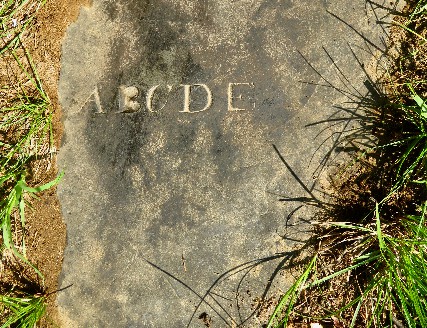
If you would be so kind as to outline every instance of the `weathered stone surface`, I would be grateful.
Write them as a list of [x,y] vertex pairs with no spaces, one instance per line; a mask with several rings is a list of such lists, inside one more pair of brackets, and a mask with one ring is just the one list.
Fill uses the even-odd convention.
[[[320,174],[324,159],[342,126],[330,124],[306,125],[328,119],[339,110],[333,106],[356,108],[348,94],[364,94],[363,82],[366,76],[358,61],[371,60],[372,52],[382,48],[383,31],[375,23],[378,13],[362,1],[293,0],[187,0],[94,0],[92,8],[83,8],[77,22],[70,27],[64,44],[60,85],[60,98],[64,113],[65,132],[58,165],[66,173],[58,191],[68,231],[68,243],[65,255],[61,286],[74,285],[59,294],[58,301],[66,327],[204,327],[211,319],[211,327],[261,326],[266,317],[254,315],[258,299],[278,296],[293,280],[278,268],[288,261],[298,243],[293,239],[304,239],[310,211],[306,208],[287,218],[301,203],[279,200],[284,198],[310,197],[276,153],[275,146],[302,182],[310,189]],[[290,230],[285,227],[288,222],[294,225]]]

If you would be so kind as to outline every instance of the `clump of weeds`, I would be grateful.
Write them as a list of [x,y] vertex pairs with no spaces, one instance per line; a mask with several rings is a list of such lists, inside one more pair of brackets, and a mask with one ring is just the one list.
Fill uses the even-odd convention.
[[388,60],[385,77],[382,82],[385,102],[367,112],[370,122],[368,131],[376,141],[375,145],[360,149],[354,162],[350,166],[353,173],[346,175],[346,169],[334,181],[333,203],[321,212],[315,230],[314,255],[293,285],[279,302],[266,327],[391,327],[404,328],[427,327],[427,86],[427,0],[408,1],[405,14],[394,21],[394,31],[401,36],[396,51]]
[[46,0],[5,0],[0,3],[0,198],[0,227],[1,231],[0,242],[0,327],[34,327],[45,313],[48,294],[44,291],[44,276],[27,257],[25,241],[27,235],[25,215],[30,207],[31,201],[39,193],[57,184],[60,177],[50,182],[34,187],[27,183],[34,170],[34,163],[43,159],[49,163],[53,152],[52,117],[50,100],[43,87],[30,54],[24,46],[25,40],[31,33],[31,26],[37,12]]

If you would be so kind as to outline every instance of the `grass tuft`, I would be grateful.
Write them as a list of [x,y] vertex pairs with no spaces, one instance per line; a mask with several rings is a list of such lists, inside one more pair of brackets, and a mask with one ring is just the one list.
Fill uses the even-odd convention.
[[349,174],[349,178],[337,186],[336,204],[323,213],[325,220],[317,228],[315,241],[318,246],[314,256],[299,278],[281,299],[268,323],[268,328],[316,324],[337,327],[427,327],[427,226],[426,222],[427,200],[427,0],[409,1],[405,20],[395,22],[403,35],[397,57],[389,58],[393,63],[388,71],[388,80],[380,107],[367,110],[367,117],[361,120],[369,123],[365,140],[377,140],[374,146],[362,147],[349,167],[358,171],[360,175]]
[[0,309],[4,312],[2,313],[7,313],[7,319],[0,328],[7,328],[12,326],[16,327],[25,328],[34,328],[37,323],[40,319],[45,313],[46,309],[46,301],[44,296],[32,295],[25,296],[21,297],[13,297],[4,295],[0,295]]
[[[43,293],[44,276],[27,257],[25,240],[28,234],[26,230],[26,214],[30,206],[32,198],[37,198],[37,194],[52,187],[58,183],[62,175],[50,182],[34,187],[35,182],[36,163],[42,160],[50,163],[53,150],[52,113],[50,99],[43,89],[43,85],[32,59],[23,42],[31,35],[32,24],[40,7],[47,1],[44,0],[5,0],[0,3],[0,88],[0,228],[2,232],[0,247],[2,258],[2,273],[0,283],[0,327],[24,327],[33,328],[45,313],[47,294]],[[11,265],[5,270],[7,258],[13,258],[12,262],[18,261],[24,266]],[[22,281],[23,272],[29,270],[37,275],[31,274]],[[27,291],[19,292],[17,286]]]

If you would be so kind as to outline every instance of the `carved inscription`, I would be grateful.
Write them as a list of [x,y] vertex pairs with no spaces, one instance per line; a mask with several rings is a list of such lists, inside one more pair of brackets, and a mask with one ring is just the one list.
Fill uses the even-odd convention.
[[[183,94],[183,109],[179,111],[181,113],[194,114],[206,111],[210,109],[214,101],[213,93],[207,84],[200,83],[198,84],[185,84],[177,86],[169,85],[157,85],[153,86],[146,92],[145,103],[148,112],[153,113],[163,110],[168,103],[171,94],[174,89],[182,88]],[[118,91],[118,102],[119,110],[115,113],[135,113],[141,110],[142,106],[138,101],[139,91],[137,87],[133,86],[128,86],[120,85]],[[229,83],[227,91],[228,103],[227,112],[244,111],[249,108],[241,108],[235,106],[235,99],[241,100],[245,99],[242,95],[246,88],[254,88],[254,83]],[[195,108],[192,99],[192,92],[197,89],[202,89],[206,95],[205,102],[203,107]],[[85,105],[93,96],[97,109],[95,114],[105,114],[101,102],[98,88],[97,86],[85,102]],[[159,104],[156,108],[154,99],[158,99]],[[161,93],[160,90],[166,90],[166,93]]]
[[242,94],[240,94],[236,97],[235,98],[234,91],[234,87],[237,86],[249,86],[254,87],[254,84],[252,83],[229,83],[228,88],[228,111],[243,111],[247,109],[234,107],[233,103],[233,99],[236,98],[242,100]]
[[[154,108],[153,107],[153,101],[155,94],[156,90],[160,87],[160,85],[156,85],[149,89],[148,93],[147,91],[146,101],[146,105],[149,112],[155,112]],[[166,97],[166,99],[163,105],[159,110],[161,110],[165,107],[168,102],[169,97],[168,97]],[[173,88],[173,86],[169,85],[167,85],[168,91],[168,96],[170,96],[169,95]]]
[[141,106],[136,100],[137,97],[139,93],[139,91],[136,87],[132,86],[130,87],[120,86],[119,89],[119,111],[116,113],[133,113],[138,111],[142,107]]
[[188,113],[195,113],[202,112],[208,109],[209,109],[212,104],[213,100],[212,93],[208,86],[205,84],[194,84],[193,86],[197,87],[199,86],[204,88],[207,94],[207,102],[204,108],[200,110],[192,111],[190,110],[191,98],[191,89],[192,85],[182,85],[184,88],[184,110],[179,112]]
[[103,110],[101,103],[101,99],[100,99],[98,87],[95,87],[94,91],[93,91],[85,101],[82,107],[83,108],[86,103],[92,98],[94,99],[97,109],[96,113],[99,114],[105,114],[105,112]]

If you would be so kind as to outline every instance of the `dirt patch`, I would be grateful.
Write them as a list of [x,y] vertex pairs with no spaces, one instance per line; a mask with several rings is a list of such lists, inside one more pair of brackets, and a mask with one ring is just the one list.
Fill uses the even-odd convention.
[[[58,92],[57,88],[60,71],[61,43],[65,35],[68,25],[77,19],[80,7],[90,5],[91,0],[68,0],[64,1],[48,1],[38,14],[35,26],[34,43],[31,51],[46,91],[52,101],[53,111],[53,125],[56,149],[59,149],[63,130],[61,119],[61,111],[58,101]],[[62,219],[60,207],[56,194],[56,189],[52,189],[43,193],[40,200],[33,204],[34,210],[28,218],[28,229],[31,233],[28,244],[32,246],[29,250],[29,257],[45,275],[46,279],[45,284],[47,292],[51,293],[57,290],[59,276],[61,271],[63,254],[66,241],[66,227]],[[59,322],[56,304],[56,294],[52,294],[48,301],[47,315],[45,321],[40,324],[44,327],[52,326]],[[33,177],[40,183],[44,183],[53,179],[57,174],[56,162],[53,159],[51,167],[46,174]]]
[[[68,25],[77,18],[80,7],[90,5],[90,0],[67,0],[63,1],[48,1],[39,11],[30,32],[23,40],[24,45],[32,57],[46,92],[52,103],[54,139],[56,150],[60,145],[62,133],[61,113],[58,98],[57,84],[60,72],[61,43],[63,39]],[[52,293],[48,298],[47,316],[39,327],[58,327],[59,323],[56,306],[56,293],[59,275],[61,271],[63,252],[66,240],[66,228],[61,217],[61,212],[55,189],[53,188],[38,195],[40,199],[31,201],[32,210],[27,212],[27,235],[26,239],[28,259],[36,265],[45,277],[45,292]],[[58,175],[54,156],[40,159],[31,163],[31,168],[29,185],[36,186],[52,180]],[[10,282],[12,286],[17,284],[28,275],[33,279],[37,279],[32,271],[22,268],[12,268],[14,262],[3,258],[4,270],[2,274],[2,282],[8,274],[14,280]],[[20,272],[17,274],[10,273],[14,271]]]

